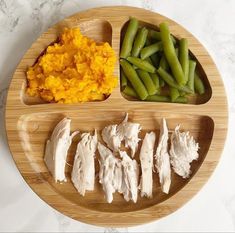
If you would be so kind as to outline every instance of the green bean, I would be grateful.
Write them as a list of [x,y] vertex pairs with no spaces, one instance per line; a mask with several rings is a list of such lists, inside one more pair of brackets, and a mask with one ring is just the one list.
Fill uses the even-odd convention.
[[[152,54],[150,57],[152,62],[152,66],[153,65],[156,67],[158,67],[160,59],[159,55],[156,53]],[[151,42],[148,37],[146,40],[146,42],[145,46],[147,46],[151,45]]]
[[[169,70],[169,65],[164,54],[163,54],[160,61],[160,64],[159,64],[163,69],[168,70]],[[179,49],[177,48],[175,48],[176,55],[178,58]]]
[[171,39],[169,30],[168,25],[166,22],[160,24],[160,29],[161,37],[163,45],[163,50],[170,67],[173,74],[179,85],[185,85],[187,81],[183,72],[182,68],[178,59],[176,55],[175,50],[173,43]]
[[127,79],[123,71],[123,69],[121,69],[121,87],[123,87],[127,86]]
[[[152,63],[155,67],[158,67],[160,59],[160,57],[158,53],[155,53],[150,56]],[[151,43],[148,37],[146,40],[146,42],[145,46],[147,46],[151,45]]]
[[151,43],[150,39],[147,37],[146,39],[145,46],[149,46]]
[[[159,31],[151,30],[150,29],[149,34],[150,38],[157,40],[161,41],[159,40],[161,40],[161,36]],[[176,44],[176,40],[171,34],[171,37],[173,44]]]
[[170,98],[168,96],[156,95],[151,95],[153,96],[149,96],[144,100],[146,101],[161,102],[170,102]]
[[162,42],[158,42],[156,43],[155,43],[146,47],[142,48],[140,54],[141,59],[144,59],[148,57],[161,50],[162,50]]
[[175,48],[175,52],[177,57],[179,57],[179,49],[177,48]]
[[205,87],[202,81],[196,72],[195,71],[194,78],[194,84],[196,92],[200,94],[200,95],[205,93]]
[[154,73],[156,72],[156,68],[148,62],[144,60],[139,59],[141,58],[132,57],[128,57],[127,60],[131,63],[136,66],[140,69],[144,70],[150,73]]
[[179,95],[183,97],[187,94],[183,91],[178,92],[181,94]]
[[143,59],[146,61],[152,65],[153,65],[153,63],[150,57],[145,58],[147,59]]
[[160,59],[160,57],[158,53],[156,53],[150,56],[150,57],[154,66],[157,67],[158,67]]
[[161,66],[163,69],[168,71],[169,69],[169,65],[164,54],[163,54],[160,61],[159,66]]
[[189,100],[185,97],[181,96],[179,97],[173,102],[178,103],[187,103],[188,101]]
[[126,85],[122,92],[126,95],[131,96],[137,98],[138,98],[138,96],[133,88],[132,88],[127,85],[127,87]]
[[173,77],[166,71],[161,67],[159,67],[157,71],[160,76],[168,85],[177,89],[180,91],[183,91],[187,93],[192,93],[192,91],[186,86],[181,86],[175,82]]
[[[149,72],[150,76],[155,84],[155,85],[158,90],[160,86],[159,85],[159,78],[157,74],[155,73],[150,73]],[[152,65],[154,65],[151,58],[149,57],[144,60],[148,62]]]
[[[151,73],[149,74],[157,90],[161,89],[160,88],[159,83],[159,78],[157,74],[155,73]],[[151,64],[152,66],[153,64],[153,63],[151,59],[150,58],[149,56],[148,58],[144,59]]]
[[159,82],[160,87],[164,87],[165,85],[165,81],[161,78],[160,77]]
[[[150,63],[156,67],[158,67],[160,59],[160,57],[158,53],[155,53],[150,56],[152,63]],[[147,37],[146,41],[145,46],[147,46],[151,45],[151,42],[149,38]]]
[[133,18],[131,18],[128,25],[124,38],[122,44],[120,55],[121,58],[125,58],[129,56],[131,52],[134,39],[136,35],[138,28],[138,24],[139,24],[137,19]]
[[[145,101],[160,102],[170,102],[170,97],[166,96],[158,95],[151,95],[153,96],[148,96],[145,100]],[[176,103],[187,103],[188,101],[189,100],[185,97],[179,97],[173,102]]]
[[140,79],[130,63],[123,59],[121,59],[120,62],[121,67],[122,67],[125,74],[127,78],[130,82],[136,92],[141,100],[145,100],[148,95],[148,93],[144,85]]
[[161,39],[160,32],[158,31],[153,30],[149,30],[149,37],[153,39],[158,40],[160,41]]
[[156,94],[157,90],[154,84],[152,79],[151,78],[148,72],[144,71],[145,70],[138,69],[137,72],[138,75],[141,79],[145,86],[147,90],[149,95],[152,95]]
[[194,94],[194,75],[196,66],[196,62],[192,60],[189,60],[189,68],[188,79],[188,84],[187,82],[188,87],[193,91]]
[[174,36],[171,35],[171,39],[174,45],[178,44],[177,43],[176,38],[175,40]]
[[186,81],[186,82],[188,81],[189,73],[189,59],[188,44],[188,40],[184,38],[180,40],[179,47],[179,60],[182,67],[182,69],[184,73]]
[[180,95],[178,89],[174,88],[175,87],[170,87],[170,93],[171,101],[174,102],[175,102],[175,101]]
[[159,90],[160,88],[159,80],[159,76],[155,73],[151,74],[150,72],[150,76],[154,84],[156,89]]
[[148,34],[148,30],[144,27],[142,28],[141,28],[137,34],[136,38],[135,38],[133,47],[131,53],[132,56],[134,57],[138,57],[141,50],[144,46],[146,42],[146,39]]

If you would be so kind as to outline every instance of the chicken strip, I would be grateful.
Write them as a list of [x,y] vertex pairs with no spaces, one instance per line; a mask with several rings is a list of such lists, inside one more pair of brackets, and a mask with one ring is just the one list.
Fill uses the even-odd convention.
[[113,183],[115,190],[119,192],[119,193],[123,193],[123,176],[122,163],[120,159],[116,159],[115,167],[114,172],[114,178]]
[[156,152],[155,159],[156,159],[156,163],[155,167],[156,167],[159,174],[159,178],[162,190],[164,193],[168,194],[169,192],[170,187],[171,183],[171,172],[170,161],[168,151],[168,130],[166,122],[166,121],[163,117],[160,130],[160,135],[158,145]]
[[71,177],[73,183],[75,187],[82,196],[84,196],[86,191],[94,191],[95,173],[94,159],[97,146],[97,135],[96,130],[93,136],[89,133],[83,133],[81,137],[82,137],[81,141],[78,143],[75,156],[72,172]]
[[153,165],[153,153],[156,136],[154,132],[149,132],[151,133],[146,133],[142,145],[140,152],[140,158],[142,174],[140,182],[141,195],[142,197],[145,196],[149,198],[152,197],[153,175],[152,177]]
[[131,200],[135,203],[137,202],[138,194],[138,185],[139,169],[138,165],[136,161],[136,160],[130,158],[125,151],[120,151],[120,155],[122,159],[123,173],[123,184],[122,189],[124,197],[125,200],[127,201]]
[[72,141],[72,139],[77,133],[78,135],[78,131],[74,132],[71,136],[70,133],[70,127],[71,119],[65,118],[59,122],[54,129],[51,136],[47,141],[46,146],[44,160],[46,165],[53,177],[56,183],[58,180],[59,182],[66,181],[65,172],[65,168],[67,156],[67,153]]
[[189,177],[191,173],[190,168],[190,164],[193,160],[197,160],[199,156],[198,152],[199,146],[199,145],[189,133],[190,132],[180,132],[180,126],[178,125],[175,129],[171,136],[171,146],[170,151],[171,163],[176,174],[183,177],[183,178],[187,178]]
[[98,150],[100,155],[100,159],[99,164],[100,162],[99,178],[99,182],[102,184],[105,195],[108,203],[111,203],[113,200],[113,194],[116,190],[120,190],[121,186],[120,184],[119,184],[121,180],[122,182],[122,170],[119,169],[120,160],[114,157],[113,153],[106,147],[100,143],[98,143]]
[[138,148],[138,143],[140,140],[138,136],[139,132],[140,132],[141,128],[139,123],[136,123],[128,122],[128,113],[127,113],[124,120],[123,121],[118,127],[117,130],[119,135],[120,135],[119,137],[125,140],[125,147],[130,147],[131,149],[131,154],[132,158],[133,158]]
[[120,147],[121,143],[121,142],[123,139],[123,138],[117,131],[117,125],[108,125],[110,126],[106,126],[102,131],[102,137],[104,141],[110,149],[114,151],[118,151]]

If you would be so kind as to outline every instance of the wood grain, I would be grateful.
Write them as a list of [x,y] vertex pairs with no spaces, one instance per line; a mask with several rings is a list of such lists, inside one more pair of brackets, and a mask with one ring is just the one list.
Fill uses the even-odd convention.
[[[76,14],[60,22],[39,37],[25,55],[15,71],[8,93],[6,109],[6,128],[9,146],[16,164],[23,177],[37,195],[54,208],[66,215],[80,221],[101,226],[131,226],[141,224],[158,219],[171,213],[179,208],[194,196],[208,179],[218,162],[223,148],[227,130],[227,104],[223,84],[215,65],[203,46],[188,32],[178,24],[163,16],[152,12],[137,8],[117,6],[93,9]],[[84,34],[98,41],[107,41],[112,44],[117,56],[119,55],[120,41],[121,35],[130,16],[134,16],[149,27],[156,28],[163,21],[168,21],[172,34],[178,38],[188,37],[190,51],[197,60],[199,64],[198,68],[201,76],[206,83],[206,94],[199,98],[192,98],[190,104],[155,103],[126,100],[121,94],[118,86],[106,101],[69,105],[44,103],[40,99],[29,97],[25,94],[26,77],[25,73],[28,67],[35,63],[36,59],[45,49],[48,45],[55,41],[64,27],[75,27],[79,26]],[[72,130],[91,131],[95,129],[100,130],[107,124],[118,123],[123,119],[125,112],[128,112],[132,121],[141,123],[143,129],[141,135],[142,139],[145,131],[154,130],[159,134],[159,123],[162,117],[166,117],[170,131],[174,129],[177,124],[181,124],[183,130],[189,130],[200,143],[200,159],[192,164],[192,175],[190,179],[183,179],[172,173],[172,184],[169,195],[163,194],[160,190],[157,174],[154,174],[154,195],[152,199],[140,198],[136,204],[125,202],[119,194],[115,194],[113,204],[106,204],[101,186],[96,183],[96,188],[94,192],[88,192],[85,197],[81,197],[72,185],[70,179],[71,166],[66,168],[68,182],[63,184],[55,184],[43,161],[45,143],[57,122],[65,116],[72,118]],[[73,143],[69,152],[68,162],[72,163],[78,137]],[[117,62],[114,73],[119,77],[119,63]]]

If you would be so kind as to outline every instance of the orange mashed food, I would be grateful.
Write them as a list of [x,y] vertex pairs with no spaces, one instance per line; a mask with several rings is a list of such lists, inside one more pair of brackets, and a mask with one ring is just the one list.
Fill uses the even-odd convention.
[[66,28],[59,39],[59,42],[47,47],[45,54],[40,57],[35,65],[29,68],[27,72],[27,80],[28,84],[26,92],[31,96],[38,96],[47,102],[70,103],[74,103],[98,100],[103,100],[111,93],[114,87],[116,87],[118,80],[113,74],[116,58],[114,51],[107,42],[98,44],[93,40],[82,35],[79,28],[70,29]]

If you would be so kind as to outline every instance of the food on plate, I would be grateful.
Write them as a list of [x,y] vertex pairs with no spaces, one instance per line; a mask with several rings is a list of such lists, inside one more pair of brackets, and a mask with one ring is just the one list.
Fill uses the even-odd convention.
[[[190,54],[189,49],[188,40],[184,38],[177,40],[171,35],[167,22],[164,22],[159,25],[159,31],[140,26],[138,30],[138,22],[136,19],[132,18],[129,22],[121,47],[120,61],[121,69],[121,90],[124,95],[137,99],[148,101],[164,102],[183,103],[187,103],[189,97],[195,95],[195,93],[201,95],[205,93],[205,86],[201,78],[198,76],[196,68],[197,64],[194,57]],[[130,30],[133,26],[134,23],[134,29]],[[130,37],[130,31],[132,32]],[[126,45],[128,40],[128,46]]]
[[137,98],[138,98],[138,97],[135,91],[132,87],[128,86],[125,86],[122,92],[127,95],[130,96]]
[[194,92],[195,92],[194,83],[195,70],[196,66],[196,62],[192,60],[189,60],[189,70],[188,81],[188,85],[190,89]]
[[138,194],[138,186],[139,172],[139,168],[138,164],[136,160],[130,158],[126,152],[127,151],[120,151],[120,155],[122,159],[123,173],[123,195],[125,200],[128,201],[132,200],[135,204],[137,202]]
[[121,141],[123,140],[123,137],[118,130],[118,125],[116,124],[114,125],[109,125],[105,127],[102,131],[102,138],[109,148],[114,151],[118,151],[121,145]]
[[202,81],[199,77],[197,73],[195,73],[194,78],[194,83],[195,91],[200,94],[204,94],[205,92],[205,87]]
[[[78,143],[74,159],[71,177],[72,182],[79,193],[84,196],[86,192],[94,190],[96,176],[95,165],[95,159],[99,160],[99,182],[102,186],[107,202],[112,204],[113,198],[113,194],[117,192],[123,195],[124,199],[128,201],[132,200],[136,204],[138,197],[138,191],[139,189],[142,197],[152,198],[153,192],[153,171],[155,166],[158,173],[161,188],[164,193],[168,194],[171,186],[171,166],[176,174],[184,178],[188,178],[191,173],[190,168],[192,160],[197,160],[199,156],[198,151],[200,146],[188,132],[179,132],[180,125],[177,126],[171,136],[170,145],[170,151],[168,148],[168,130],[166,121],[163,117],[160,127],[160,133],[155,155],[154,152],[156,137],[156,132],[146,132],[140,149],[139,158],[141,169],[140,171],[138,161],[132,158],[137,154],[136,153],[140,139],[139,134],[141,127],[139,123],[131,122],[128,121],[128,112],[123,120],[120,124],[109,125],[104,128],[101,133],[103,141],[107,144],[107,147],[98,141],[97,131],[95,130],[93,135],[89,132],[81,134],[81,139]],[[65,170],[67,153],[73,138],[78,132],[77,130],[70,136],[70,127],[71,119],[65,118],[57,124],[49,140],[47,141],[44,160],[55,181],[66,181],[65,174]],[[130,156],[121,145],[123,141],[127,149],[130,149]],[[95,158],[97,148],[99,153],[99,157]]]
[[156,165],[155,165],[157,169],[162,190],[164,193],[168,194],[169,192],[170,187],[171,183],[171,173],[170,160],[168,150],[168,130],[166,122],[166,121],[163,117],[160,128],[160,133],[159,140],[157,148],[155,157],[156,161]]
[[151,101],[156,102],[154,101],[161,102],[169,102],[170,101],[170,97],[161,95],[151,95],[153,96],[149,96],[145,99],[148,101]]
[[162,67],[164,70],[169,71],[170,67],[169,69],[169,65],[164,54],[163,54],[161,58],[159,63],[159,67]]
[[140,157],[140,162],[142,174],[140,180],[140,185],[141,195],[142,197],[145,196],[149,198],[153,197],[152,196],[153,176],[152,171],[153,173],[153,152],[155,143],[156,135],[154,132],[149,132],[151,133],[146,133],[144,138],[142,144],[139,157]]
[[131,54],[134,57],[138,57],[141,50],[144,46],[147,38],[148,32],[148,30],[144,27],[142,28],[138,31],[138,32],[136,37],[134,41],[133,48]]
[[124,89],[127,85],[127,80],[126,76],[123,71],[122,69],[121,71],[121,85]]
[[112,151],[100,143],[98,143],[98,149],[100,156],[99,162],[100,166],[99,171],[99,183],[102,184],[103,190],[104,190],[107,202],[110,203],[113,201],[113,193],[117,191],[121,193],[122,193],[122,184],[123,180],[122,173],[121,160],[117,158],[113,155]]
[[178,125],[175,129],[171,136],[171,137],[170,158],[173,169],[178,175],[184,177],[182,178],[187,178],[190,176],[191,172],[190,168],[190,164],[193,160],[197,160],[199,156],[198,152],[199,148],[199,145],[195,140],[190,134],[187,130],[187,132],[180,132],[180,126]]
[[190,88],[186,86],[182,86],[178,84],[170,74],[161,67],[159,67],[157,71],[160,76],[165,82],[166,83],[171,87],[178,89],[180,91],[182,91],[186,93],[192,93],[192,90],[188,89]]
[[142,60],[143,60],[149,57],[157,52],[162,50],[162,42],[159,42],[152,44],[148,46],[147,46],[141,50],[140,56]]
[[105,127],[102,131],[102,138],[109,148],[115,152],[119,150],[122,141],[124,140],[126,148],[130,147],[132,156],[133,158],[138,147],[139,138],[138,135],[141,129],[140,124],[136,123],[128,122],[128,115],[127,113],[123,121],[118,125],[117,124],[113,125],[109,125]]
[[137,34],[139,22],[134,18],[132,18],[129,23],[127,28],[126,33],[123,40],[121,49],[120,56],[121,58],[125,58],[131,54],[132,47],[136,34]]
[[[160,31],[152,30],[153,29],[149,30],[149,37],[158,41],[161,40],[161,36]],[[176,44],[176,40],[171,34],[171,39],[174,45]]]
[[[179,42],[179,60],[182,67],[182,69],[184,73],[185,77],[188,77],[189,73],[189,57],[188,44],[188,40],[184,38],[182,38]],[[193,73],[194,75],[194,72]]]
[[70,127],[71,119],[67,118],[64,118],[57,124],[52,133],[50,139],[47,140],[46,145],[44,159],[46,165],[48,169],[52,175],[56,183],[57,181],[61,182],[66,181],[65,172],[65,168],[68,150],[72,142],[73,137],[77,134],[78,134],[78,131],[76,131],[70,135]]
[[148,72],[145,71],[140,69],[137,69],[137,73],[144,84],[146,88],[149,95],[153,95],[156,94],[157,90],[153,81],[153,80]]
[[65,28],[63,32],[60,36],[58,42],[48,46],[45,52],[37,61],[33,66],[28,68],[27,75],[27,88],[26,92],[31,96],[37,96],[48,102],[69,103],[87,102],[88,101],[103,100],[108,97],[117,85],[118,80],[113,74],[116,58],[114,51],[108,43],[97,43],[92,39],[82,35],[79,28]]
[[138,144],[140,140],[139,136],[138,135],[141,129],[140,124],[138,123],[129,122],[128,119],[128,114],[127,112],[125,118],[123,121],[118,127],[118,131],[122,137],[125,143],[125,147],[128,148],[128,146],[131,150],[131,154],[132,158],[133,158],[138,148]]
[[176,80],[179,85],[185,85],[187,82],[187,77],[184,75],[183,70],[180,63],[175,51],[174,45],[171,39],[170,32],[168,26],[169,25],[165,22],[164,22],[159,25],[160,32],[163,48],[164,54],[174,76]]
[[[156,72],[156,68],[151,64],[148,61],[140,59],[141,58],[133,57],[129,57],[128,56],[127,61],[134,65],[140,69],[141,69],[150,73],[154,73]],[[125,74],[125,71],[124,72]],[[128,79],[128,76],[127,77]]]
[[122,194],[123,192],[123,171],[122,164],[120,159],[116,159],[115,167],[114,172],[114,179],[113,184],[116,191]]
[[81,136],[81,140],[77,145],[77,147],[72,170],[71,179],[75,187],[82,196],[84,196],[86,191],[92,191],[94,190],[95,178],[95,166],[94,159],[98,141],[97,134],[95,130],[94,135],[92,135],[89,133],[83,133]]
[[139,78],[135,70],[127,60],[121,59],[120,61],[120,65],[121,65],[125,75],[128,79],[135,91],[138,95],[138,97],[142,100],[146,99],[146,98],[148,95],[148,93],[144,85],[140,79]]
[[178,89],[174,87],[170,87],[169,90],[170,88],[170,97],[172,102],[174,102],[180,97],[180,93]]
[[156,93],[160,93],[160,89],[159,91],[160,87],[159,76],[157,74],[153,73],[154,74],[150,74],[150,76],[154,84],[156,89]]

